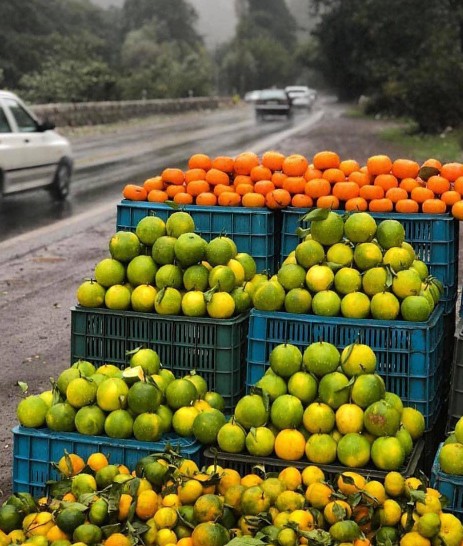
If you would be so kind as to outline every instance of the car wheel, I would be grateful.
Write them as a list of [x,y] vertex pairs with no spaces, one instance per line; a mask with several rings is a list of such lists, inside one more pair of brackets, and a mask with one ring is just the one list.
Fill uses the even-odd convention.
[[70,161],[66,159],[62,159],[58,165],[55,174],[53,182],[50,188],[50,191],[53,196],[54,197],[59,200],[65,200],[69,193],[70,189],[71,177],[72,169]]

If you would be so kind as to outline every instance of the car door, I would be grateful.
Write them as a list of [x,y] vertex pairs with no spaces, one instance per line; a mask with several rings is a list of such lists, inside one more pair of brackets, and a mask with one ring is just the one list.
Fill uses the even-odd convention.
[[12,97],[4,97],[0,100],[4,117],[7,123],[2,125],[6,130],[0,133],[0,166],[3,170],[3,194],[11,193],[44,186],[52,182],[58,159],[49,152],[53,149],[48,145],[46,133],[39,130],[39,124],[20,102]]

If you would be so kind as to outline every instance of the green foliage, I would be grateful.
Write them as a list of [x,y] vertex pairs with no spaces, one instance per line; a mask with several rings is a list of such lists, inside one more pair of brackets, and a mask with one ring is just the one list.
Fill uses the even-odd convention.
[[213,69],[211,60],[193,26],[197,14],[185,0],[126,0],[123,9],[102,10],[94,6],[87,0],[20,0],[0,3],[0,82],[3,87],[17,89],[28,102],[89,101],[173,97],[208,95],[211,91]]
[[321,11],[321,21],[316,32],[319,44],[319,54],[315,62],[326,78],[342,98],[356,98],[363,94],[370,97],[369,107],[370,112],[412,117],[421,132],[437,132],[449,127],[463,124],[463,99],[460,91],[463,84],[463,42],[461,36],[463,25],[463,8],[459,2],[435,0],[420,3],[413,0],[391,0],[387,3],[380,0],[333,0]]
[[219,50],[218,55],[220,88],[229,93],[237,93],[242,96],[249,89],[260,89],[273,86],[285,86],[292,82],[298,73],[299,66],[294,57],[296,46],[295,34],[296,24],[284,1],[285,0],[250,0],[237,25],[236,36]]

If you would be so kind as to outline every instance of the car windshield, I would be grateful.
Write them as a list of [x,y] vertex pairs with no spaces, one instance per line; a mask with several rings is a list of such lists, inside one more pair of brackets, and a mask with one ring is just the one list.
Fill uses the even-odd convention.
[[286,94],[284,91],[280,90],[276,90],[270,89],[272,90],[265,90],[261,91],[259,98],[259,99],[263,100],[274,99],[281,99],[286,100],[287,98]]

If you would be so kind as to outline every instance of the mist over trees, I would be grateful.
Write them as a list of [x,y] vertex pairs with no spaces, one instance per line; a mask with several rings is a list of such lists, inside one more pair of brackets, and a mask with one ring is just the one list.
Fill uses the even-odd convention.
[[195,29],[197,14],[187,0],[126,0],[122,8],[100,9],[87,0],[3,0],[0,5],[0,87],[18,91],[29,103],[170,98],[218,94],[243,96],[247,90],[298,83],[315,87],[322,82],[344,100],[356,100],[363,95],[367,97],[369,112],[411,118],[422,132],[436,132],[463,125],[463,6],[460,0],[333,0],[307,0],[307,10],[317,23],[313,32],[296,40],[297,25],[284,0],[248,0],[243,3],[234,38],[212,52],[206,50],[202,39]]

